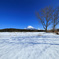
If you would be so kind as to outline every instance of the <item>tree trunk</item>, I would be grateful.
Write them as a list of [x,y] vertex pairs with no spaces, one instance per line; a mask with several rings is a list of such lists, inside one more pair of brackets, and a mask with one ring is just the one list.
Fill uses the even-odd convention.
[[47,32],[47,25],[45,31]]
[[53,27],[53,32],[55,32],[55,24]]

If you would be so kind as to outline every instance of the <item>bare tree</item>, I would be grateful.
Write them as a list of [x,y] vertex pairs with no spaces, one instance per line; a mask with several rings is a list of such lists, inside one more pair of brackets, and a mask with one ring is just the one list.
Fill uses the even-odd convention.
[[43,27],[47,33],[47,29],[50,24],[51,24],[52,20],[50,19],[52,19],[52,15],[53,11],[54,11],[52,7],[48,6],[50,7],[45,7],[43,10],[42,8],[40,12],[41,13],[37,12],[37,15],[43,26]]
[[53,33],[55,31],[55,27],[59,24],[59,7],[55,9],[53,15],[53,20],[52,18],[53,24]]

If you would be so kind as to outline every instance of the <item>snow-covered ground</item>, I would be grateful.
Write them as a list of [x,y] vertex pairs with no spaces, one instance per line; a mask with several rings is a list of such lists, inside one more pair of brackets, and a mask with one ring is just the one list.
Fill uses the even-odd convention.
[[37,32],[8,32],[10,33],[6,32],[0,32],[0,59],[59,59],[59,35],[54,34],[56,33],[51,33]]

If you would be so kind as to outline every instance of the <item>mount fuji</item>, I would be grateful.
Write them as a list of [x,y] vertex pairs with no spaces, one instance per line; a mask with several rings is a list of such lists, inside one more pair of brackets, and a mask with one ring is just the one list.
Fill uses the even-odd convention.
[[34,28],[35,27],[29,26],[26,28],[24,29],[31,30],[38,30]]

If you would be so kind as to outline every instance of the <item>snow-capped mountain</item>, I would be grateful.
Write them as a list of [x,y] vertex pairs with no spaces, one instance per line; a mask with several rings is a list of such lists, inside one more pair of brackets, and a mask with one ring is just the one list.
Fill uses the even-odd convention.
[[29,26],[26,28],[24,29],[32,30],[36,30],[34,27],[30,26]]

